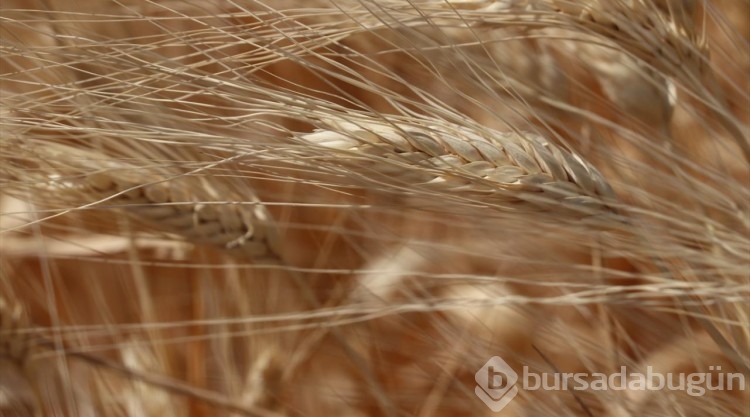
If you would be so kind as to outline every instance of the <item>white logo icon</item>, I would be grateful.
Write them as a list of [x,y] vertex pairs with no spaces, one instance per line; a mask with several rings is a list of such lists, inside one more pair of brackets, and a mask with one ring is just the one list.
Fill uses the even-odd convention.
[[497,412],[503,409],[517,394],[519,390],[515,384],[518,380],[518,375],[504,360],[496,356],[490,359],[475,375],[475,380],[478,385],[475,389],[475,393],[492,411]]

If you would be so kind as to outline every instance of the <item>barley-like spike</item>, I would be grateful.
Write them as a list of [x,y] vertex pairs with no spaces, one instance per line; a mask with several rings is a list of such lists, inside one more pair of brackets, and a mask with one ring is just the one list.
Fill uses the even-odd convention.
[[[229,202],[220,197],[231,194],[204,183],[199,176],[183,176],[157,178],[157,174],[141,174],[136,167],[119,164],[111,164],[105,169],[100,168],[92,171],[91,166],[105,157],[83,149],[71,147],[67,149],[69,160],[87,161],[84,165],[73,169],[76,174],[72,176],[70,166],[62,166],[52,169],[60,173],[45,183],[39,183],[40,191],[55,192],[64,204],[74,204],[84,208],[103,206],[119,208],[159,231],[172,233],[186,237],[193,243],[214,245],[258,259],[277,259],[279,253],[278,240],[275,236],[270,216],[260,200],[250,192],[241,202]],[[65,146],[50,143],[49,148],[40,152],[54,151],[62,152]],[[61,179],[63,174],[70,174],[69,178],[80,178],[82,172],[84,180]],[[47,204],[40,199],[42,205]]]
[[[187,237],[194,243],[212,245],[243,252],[254,259],[277,258],[279,249],[272,237],[270,217],[261,203],[256,197],[250,195],[250,204],[246,206],[233,205],[217,200],[213,205],[208,194],[205,199],[200,197],[204,192],[200,187],[194,187],[190,177],[183,177],[155,182],[144,179],[105,179],[106,173],[99,172],[94,176],[87,177],[87,186],[91,192],[106,200],[106,204],[123,205],[130,214],[154,226],[158,229]],[[119,187],[103,188],[103,185],[114,184],[119,182]],[[118,190],[124,187],[130,191],[118,194]]]
[[[491,201],[493,192],[498,192],[497,199],[530,200],[535,204],[550,205],[576,201],[568,199],[577,196],[586,197],[587,201],[598,201],[597,206],[604,208],[615,201],[615,195],[600,172],[577,156],[550,143],[539,135],[495,132],[485,129],[481,132],[473,132],[463,127],[450,129],[450,125],[432,120],[424,120],[422,124],[413,121],[408,125],[365,120],[358,124],[329,117],[319,124],[324,128],[313,133],[300,135],[302,140],[337,151],[344,151],[348,156],[336,160],[350,168],[363,162],[358,158],[351,158],[352,154],[364,154],[376,160],[376,168],[366,164],[366,170],[375,169],[403,180],[407,174],[410,181],[418,181],[422,184],[448,190],[479,191]],[[543,193],[530,199],[528,193]]]

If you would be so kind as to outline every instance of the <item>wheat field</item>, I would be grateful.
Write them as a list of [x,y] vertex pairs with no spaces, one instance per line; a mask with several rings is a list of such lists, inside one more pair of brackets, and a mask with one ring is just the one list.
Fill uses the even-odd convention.
[[[2,0],[0,14],[0,416],[418,416],[543,417],[550,416],[750,416],[750,40],[750,3],[746,0],[188,0]],[[493,357],[501,357],[516,373],[606,375],[626,373],[701,374],[709,388],[730,373],[737,384],[695,393],[685,389],[523,389],[497,414],[477,395],[479,370]]]

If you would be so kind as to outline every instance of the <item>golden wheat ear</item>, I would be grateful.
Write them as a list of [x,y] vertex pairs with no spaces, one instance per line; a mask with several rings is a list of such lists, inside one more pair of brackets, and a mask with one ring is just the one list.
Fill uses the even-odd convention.
[[[37,184],[39,194],[31,198],[38,206],[59,210],[52,218],[71,211],[82,210],[98,211],[100,215],[112,209],[119,209],[152,230],[181,236],[191,243],[214,246],[243,257],[259,260],[275,259],[279,251],[278,240],[269,214],[250,188],[242,189],[242,199],[230,199],[237,193],[204,172],[211,169],[208,165],[191,172],[165,169],[146,169],[113,160],[114,156],[88,149],[50,142],[46,144],[42,143],[36,155],[47,162]],[[115,223],[102,218],[103,222],[115,227]]]
[[187,176],[157,180],[118,177],[112,173],[100,172],[86,177],[87,195],[100,195],[102,204],[120,206],[133,216],[148,223],[154,228],[179,235],[194,243],[216,246],[231,252],[239,252],[244,256],[256,260],[274,258],[279,252],[278,239],[269,214],[264,208],[261,201],[248,190],[243,202],[230,203],[223,200],[219,182]]
[[425,118],[411,120],[407,123],[373,119],[358,120],[354,117],[335,119],[330,117],[321,122],[327,129],[299,137],[305,142],[333,150],[332,155],[344,169],[360,173],[364,179],[376,172],[397,181],[409,189],[422,187],[428,190],[438,191],[445,197],[466,198],[501,209],[525,202],[540,209],[553,210],[571,210],[590,215],[612,210],[611,204],[617,203],[613,190],[598,170],[578,156],[559,148],[537,134],[503,133],[485,129],[472,129],[467,126],[458,126],[435,119]]

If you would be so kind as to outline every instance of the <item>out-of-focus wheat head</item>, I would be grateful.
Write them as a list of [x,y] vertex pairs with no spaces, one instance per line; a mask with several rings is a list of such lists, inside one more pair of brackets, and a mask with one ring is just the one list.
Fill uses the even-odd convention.
[[[745,0],[482,1],[478,0],[78,1],[4,0],[0,6],[0,177],[2,184],[0,260],[0,414],[60,416],[225,415],[280,416],[489,416],[493,414],[474,394],[474,375],[490,357],[500,356],[517,371],[587,373],[637,372],[649,366],[661,373],[719,372],[749,375],[750,161],[750,7]],[[733,389],[690,396],[684,391],[521,390],[502,416],[744,416],[750,411],[748,390]]]

